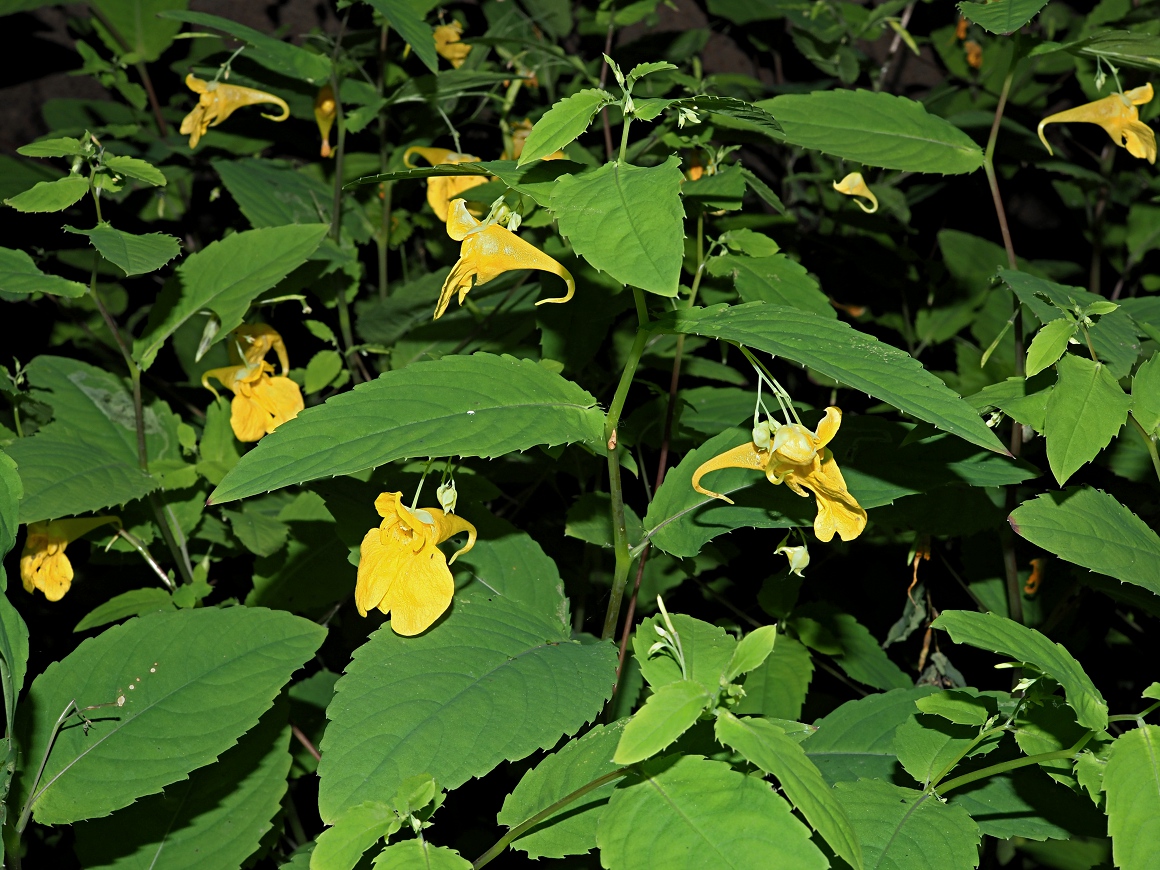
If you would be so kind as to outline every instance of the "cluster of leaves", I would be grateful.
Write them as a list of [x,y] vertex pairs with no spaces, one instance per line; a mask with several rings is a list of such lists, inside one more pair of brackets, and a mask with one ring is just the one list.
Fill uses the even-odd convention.
[[[851,3],[717,0],[673,14],[658,2],[489,1],[445,10],[426,0],[343,0],[333,28],[284,39],[173,0],[94,0],[70,25],[80,70],[109,90],[109,100],[50,100],[40,108],[47,134],[0,158],[0,196],[19,225],[0,253],[0,301],[11,364],[0,377],[0,673],[5,715],[0,795],[5,866],[163,867],[460,868],[536,860],[602,868],[1153,867],[1160,861],[1160,759],[1153,621],[1160,617],[1160,362],[1160,184],[1150,162],[1126,153],[1116,127],[1052,123],[1050,156],[1032,128],[1060,109],[1105,98],[1146,125],[1160,106],[1116,97],[1160,71],[1160,3],[1104,0],[1091,12],[1058,0]],[[379,493],[416,493],[440,470],[439,503],[471,523],[479,537],[454,563],[454,602],[426,632],[405,637],[355,599],[356,573]],[[693,486],[704,463],[761,437],[756,414],[773,389],[784,412],[813,424],[826,406],[842,406],[841,431],[818,453],[868,515],[868,526],[822,544],[809,535],[827,495],[798,498],[795,479],[728,466],[706,481],[728,504]],[[298,366],[283,372],[307,407],[250,446],[237,441],[241,386],[232,404],[202,388],[209,371],[255,370],[236,329],[271,323]],[[451,200],[498,232],[517,231],[576,286],[562,305],[556,278],[470,247],[432,212]],[[435,301],[468,267],[479,280],[436,320]],[[853,171],[875,208],[857,210],[836,183]],[[449,146],[449,162],[413,169],[408,149]],[[0,14],[28,14],[41,0],[0,0]],[[285,104],[287,119],[243,107],[258,101]],[[714,51],[753,73],[722,72]]]

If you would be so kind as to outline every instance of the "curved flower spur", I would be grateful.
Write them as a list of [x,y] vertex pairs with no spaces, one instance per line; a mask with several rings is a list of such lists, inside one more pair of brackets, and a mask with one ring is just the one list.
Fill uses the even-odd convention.
[[1103,98],[1044,118],[1038,125],[1038,135],[1050,154],[1054,154],[1044,134],[1044,129],[1048,124],[1081,122],[1097,124],[1103,128],[1117,145],[1124,148],[1135,157],[1155,163],[1157,155],[1156,133],[1148,125],[1140,121],[1138,107],[1151,101],[1154,95],[1153,86],[1149,83],[1125,92],[1112,94]]
[[189,73],[185,80],[186,86],[199,95],[198,105],[183,119],[180,129],[181,134],[190,136],[189,146],[194,149],[209,127],[220,125],[237,109],[245,106],[268,103],[276,105],[283,111],[279,116],[263,113],[262,117],[275,121],[285,121],[290,115],[289,107],[283,99],[267,92],[242,86],[232,85],[215,80],[207,82]]

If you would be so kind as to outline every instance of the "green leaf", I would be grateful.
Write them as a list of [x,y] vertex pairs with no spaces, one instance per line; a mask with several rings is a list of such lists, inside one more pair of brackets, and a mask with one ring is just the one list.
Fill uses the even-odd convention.
[[732,709],[739,714],[757,714],[772,718],[795,720],[799,718],[814,669],[811,655],[804,645],[789,636],[780,635],[772,652],[761,666],[748,674],[744,682],[745,696]]
[[62,211],[80,200],[88,192],[89,182],[87,178],[75,175],[70,175],[56,180],[39,182],[29,190],[4,200],[6,204],[20,212],[29,213],[41,213]]
[[1106,835],[1107,821],[1090,800],[1053,782],[1037,767],[1029,767],[990,777],[955,789],[949,799],[949,804],[967,810],[978,825],[982,833],[1001,839],[1020,837],[1033,840],[1066,840],[1076,836],[1101,837]]
[[[4,594],[0,594],[0,652],[8,671],[4,694],[5,720],[8,734],[12,735],[16,711],[16,701],[22,691],[26,675],[29,652],[29,631],[23,619]],[[4,574],[3,568],[0,564],[0,579]]]
[[743,302],[763,302],[807,311],[828,319],[837,319],[835,310],[817,283],[800,264],[781,254],[757,258],[728,255],[712,258],[708,261],[707,270],[714,277],[732,277],[736,289]]
[[783,127],[767,108],[735,98],[718,96],[700,95],[694,97],[677,100],[672,103],[672,108],[689,108],[699,112],[706,112],[727,117],[759,131],[779,141],[783,138]]
[[258,556],[270,556],[279,551],[286,541],[289,530],[288,526],[262,510],[251,502],[246,502],[239,511],[222,511],[223,518],[229,522],[234,533],[246,549]]
[[365,852],[379,840],[396,832],[400,826],[399,817],[389,805],[379,802],[370,801],[352,807],[336,820],[333,826],[326,829],[317,837],[316,845],[311,857],[311,866],[326,870],[352,870],[359,862]]
[[284,795],[291,758],[289,748],[291,734],[285,701],[278,701],[261,719],[215,762],[192,772],[188,779],[167,787],[163,793],[149,796],[107,818],[80,823],[76,828],[76,852],[87,869],[129,870],[144,867],[240,867],[257,850],[265,834],[270,831]]
[[374,870],[437,870],[471,870],[472,864],[450,848],[433,845],[424,840],[412,839],[390,845],[379,854],[374,863]]
[[823,629],[825,635],[836,643],[840,652],[834,655],[835,660],[847,675],[857,681],[880,689],[907,688],[913,685],[913,680],[890,659],[867,628],[850,615],[838,612],[830,605],[822,603],[807,605],[796,609],[791,624],[795,626],[803,642],[807,645],[823,651],[809,640],[807,625],[811,623]]
[[942,118],[928,114],[921,103],[900,96],[858,89],[782,95],[756,104],[771,112],[782,125],[785,142],[870,166],[907,171],[949,174],[970,173],[982,167],[983,151],[966,134]]
[[1131,406],[1132,416],[1149,435],[1155,434],[1160,427],[1160,354],[1154,354],[1139,367],[1132,379]]
[[1034,376],[1057,362],[1066,350],[1070,339],[1074,336],[1078,328],[1078,323],[1062,317],[1046,323],[1035,336],[1027,352],[1026,369],[1026,378]]
[[694,724],[709,704],[712,696],[702,684],[690,680],[681,680],[662,686],[649,696],[642,708],[636,712],[626,725],[613,758],[614,763],[621,765],[635,764],[653,756],[670,745]]
[[978,848],[980,833],[977,825],[963,809],[942,804],[937,797],[880,781],[840,782],[834,790],[845,807],[861,843],[866,866],[888,870],[908,870],[912,868],[938,868],[942,870],[973,870],[978,864]]
[[199,473],[215,485],[220,482],[227,472],[237,464],[240,456],[230,421],[231,411],[230,403],[224,397],[220,397],[206,407],[206,417],[202,436],[198,444],[199,460],[196,467]]
[[999,34],[1010,34],[1027,24],[1048,4],[1049,0],[994,0],[988,3],[962,2],[957,5],[962,16],[979,25],[989,32]]
[[329,221],[332,209],[333,189],[319,179],[293,169],[282,163],[264,159],[246,158],[238,160],[213,160],[212,166],[246,218],[254,228],[269,228],[295,224],[317,224]]
[[701,335],[739,343],[797,362],[852,388],[867,393],[923,421],[995,452],[1006,453],[996,436],[982,421],[972,407],[949,390],[944,383],[908,354],[840,322],[793,309],[759,303],[687,309],[661,321],[661,328],[677,333]]
[[39,140],[17,148],[17,153],[29,157],[62,157],[81,156],[85,154],[85,147],[80,140],[70,137],[58,137]]
[[[141,180],[152,186],[166,186],[167,180],[163,173],[153,165],[142,159],[126,156],[108,155],[103,158],[103,165],[117,174]],[[168,0],[161,0],[162,3]]]
[[134,616],[140,616],[159,611],[172,611],[177,609],[172,596],[167,590],[155,587],[149,587],[129,591],[115,596],[88,613],[73,629],[74,634]]
[[1009,521],[1015,532],[1029,541],[1069,562],[1141,587],[1160,595],[1160,536],[1138,517],[1109,494],[1086,486],[1043,495],[1023,503],[1010,516]]
[[[157,487],[157,482],[138,467],[135,420],[131,396],[119,379],[100,369],[75,360],[41,355],[28,364],[27,372],[34,398],[53,406],[54,420],[31,437],[18,439],[6,447],[7,454],[17,463],[25,493],[20,505],[20,522],[26,523],[94,511],[140,498]],[[157,415],[147,408],[146,431],[155,453],[165,434]]]
[[433,32],[414,7],[403,0],[364,0],[384,17],[390,25],[411,48],[427,68],[433,73],[438,73],[438,59]]
[[723,709],[718,714],[714,730],[718,741],[732,748],[768,774],[776,776],[785,794],[811,825],[822,835],[833,850],[857,870],[863,867],[862,850],[845,810],[801,746],[775,725],[763,719],[755,718],[740,719]]
[[343,361],[341,356],[337,351],[330,349],[324,349],[313,356],[307,366],[304,379],[304,389],[307,394],[313,394],[319,392],[333,382],[343,370]]
[[[267,557],[257,559],[254,564],[253,588],[245,600],[246,606],[261,606],[285,610],[309,617],[320,617],[333,605],[352,593],[356,575],[348,560],[349,549],[337,536],[332,522],[305,521],[289,523],[290,537],[286,547]],[[327,577],[326,583],[319,583],[319,577]]]
[[[534,362],[482,353],[468,357],[451,356],[389,372],[304,412],[266,437],[229,472],[209,500],[218,504],[296,483],[358,471],[402,458],[437,456],[497,456],[535,446],[583,441],[599,446],[603,439],[603,416],[591,394]],[[328,444],[326,452],[317,450],[320,443]]]
[[42,272],[27,253],[23,251],[5,248],[0,248],[0,293],[19,295],[25,295],[38,292],[71,298],[83,297],[87,289],[84,284]]
[[14,547],[19,524],[19,503],[25,494],[15,461],[6,453],[0,450],[0,560]]
[[164,343],[174,332],[199,312],[208,309],[217,314],[219,325],[213,341],[222,339],[241,322],[250,304],[258,295],[274,286],[305,261],[318,247],[329,228],[320,224],[257,229],[233,234],[187,257],[178,269],[174,279],[167,283],[151,312],[144,335],[134,342],[133,354],[144,369],[150,367]]
[[629,84],[632,85],[638,80],[650,74],[679,69],[676,65],[663,61],[657,62],[648,62],[635,65],[626,77]]
[[1127,870],[1144,870],[1160,863],[1160,726],[1142,724],[1135,729],[1119,737],[1113,744],[1103,780],[1103,789],[1107,795],[1107,809],[1115,866]]
[[89,230],[82,230],[71,227],[64,227],[69,232],[88,236],[90,243],[107,260],[120,268],[127,277],[148,273],[159,269],[177,256],[180,250],[180,241],[175,237],[159,233],[139,235],[117,230],[104,222]]
[[608,273],[615,281],[664,296],[676,297],[683,257],[684,215],[680,197],[681,175],[679,157],[673,156],[661,165],[645,168],[614,162],[588,173],[560,177],[552,191],[550,209],[557,218],[560,233],[570,241],[576,253],[598,270]]
[[789,804],[758,777],[740,774],[724,763],[691,755],[658,758],[644,764],[618,785],[598,825],[597,834],[602,866],[610,869],[710,867],[725,870],[774,866],[782,870],[822,870],[829,865],[821,851],[809,840],[809,830],[791,814]]
[[921,712],[942,717],[953,723],[962,725],[983,726],[993,716],[998,713],[995,698],[979,695],[975,689],[957,689],[942,692],[918,699],[915,704]]
[[1053,475],[1061,486],[1077,471],[1096,456],[1118,432],[1126,420],[1131,401],[1106,366],[1069,353],[1057,362],[1058,381],[1046,403],[1045,430],[1048,459]]
[[331,64],[327,57],[274,38],[239,23],[215,15],[199,12],[172,10],[159,13],[159,17],[201,26],[224,32],[246,43],[250,48],[245,55],[250,59],[275,72],[320,86],[330,78]]
[[[958,725],[935,716],[913,715],[896,729],[894,740],[895,753],[900,763],[910,776],[925,789],[938,779],[940,780],[950,773],[948,769],[970,746],[981,730],[976,726]],[[993,751],[998,744],[998,737],[992,737],[972,749],[971,756]]]
[[[501,597],[476,596],[457,596],[449,613],[425,635],[401,638],[384,625],[356,650],[327,713],[330,721],[321,748],[319,806],[323,821],[332,822],[351,806],[395,791],[403,780],[419,773],[430,774],[444,787],[452,790],[473,777],[482,775],[504,760],[517,760],[570,734],[597,715],[611,692],[617,661],[616,648],[608,643],[583,644],[570,640],[568,628]],[[373,740],[374,758],[368,760],[366,740]]]
[[[596,726],[581,738],[570,742],[524,775],[514,790],[505,800],[496,822],[511,829],[550,807],[560,800],[597,779],[613,775],[621,768],[611,760],[626,725],[623,721]],[[598,820],[615,787],[615,777],[556,811],[512,843],[512,848],[526,852],[530,858],[558,858],[586,852],[596,847],[596,833]]]
[[829,783],[868,778],[891,780],[897,769],[897,760],[894,754],[894,736],[896,729],[913,715],[915,701],[936,691],[933,686],[898,689],[845,703],[816,723],[818,729],[801,743],[802,747]]
[[746,634],[738,643],[723,677],[724,682],[732,682],[740,675],[749,673],[762,665],[774,649],[778,635],[777,626],[763,626]]
[[[564,534],[603,548],[612,548],[614,544],[614,536],[611,517],[611,496],[607,493],[584,493],[571,506],[566,514]],[[626,531],[630,545],[634,545],[643,538],[643,528],[640,518],[630,506],[624,504]]]
[[594,116],[601,108],[613,102],[612,96],[604,90],[589,88],[559,100],[537,121],[526,140],[517,165],[522,166],[541,159],[561,149],[586,131]]
[[947,631],[956,643],[964,643],[1008,656],[1018,661],[1031,663],[1061,684],[1066,693],[1068,704],[1076,711],[1077,719],[1085,728],[1100,731],[1107,727],[1107,705],[1099,691],[1076,660],[1062,645],[1053,643],[1042,634],[1013,621],[993,614],[964,611],[944,611],[931,626]]
[[[680,637],[687,670],[687,679],[699,683],[707,692],[714,693],[719,690],[721,677],[732,659],[737,643],[722,628],[683,614],[672,614],[671,620]],[[645,679],[653,690],[685,679],[677,662],[668,652],[660,651],[650,655],[649,650],[660,638],[656,628],[664,628],[663,618],[658,614],[642,621],[633,637],[633,650]]]
[[[110,48],[117,54],[128,53],[134,61],[152,62],[158,60],[165,49],[169,47],[180,29],[180,25],[158,17],[159,12],[176,9],[185,9],[188,4],[187,0],[94,0],[93,5],[103,17],[93,22]],[[109,25],[116,29],[117,36],[112,39],[105,38],[103,33]]]
[[[82,642],[68,657],[49,666],[34,682],[19,715],[18,732],[30,758],[40,759],[47,750],[55,720],[73,699],[80,708],[108,705],[88,712],[89,728],[74,724],[61,729],[51,749],[34,805],[34,818],[43,824],[64,824],[105,815],[181,780],[192,770],[214,761],[255,724],[293,672],[313,656],[325,636],[324,628],[284,612],[236,607],[187,610],[138,618]],[[28,797],[34,765],[22,769],[19,792],[22,801]]]

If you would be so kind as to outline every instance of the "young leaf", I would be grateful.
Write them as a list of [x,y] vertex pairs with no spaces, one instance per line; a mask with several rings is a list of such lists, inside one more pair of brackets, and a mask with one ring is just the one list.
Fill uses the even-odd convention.
[[973,870],[978,864],[977,848],[981,838],[978,826],[963,809],[942,804],[936,796],[879,781],[864,780],[856,782],[841,782],[834,789],[846,810],[861,842],[865,864],[869,867],[934,868],[941,870]]
[[[390,25],[411,48],[427,68],[433,73],[438,73],[438,61],[433,32],[413,6],[401,0],[365,0],[385,18]],[[423,6],[425,10],[431,7]]]
[[[426,772],[449,790],[492,769],[503,760],[517,760],[572,733],[598,713],[611,691],[617,661],[616,648],[608,643],[583,644],[570,640],[568,628],[506,599],[476,596],[457,597],[449,613],[431,631],[416,637],[399,637],[384,625],[354,654],[327,713],[330,722],[321,746],[319,806],[323,820],[331,823],[350,807],[395,791],[407,777]],[[373,739],[376,763],[367,765],[366,740]],[[392,722],[387,733],[373,723]]]
[[662,61],[654,62],[640,63],[633,67],[627,76],[627,80],[630,86],[640,79],[653,73],[678,69],[677,65],[667,62]]
[[213,341],[222,339],[241,322],[251,302],[261,293],[275,285],[306,260],[318,247],[330,227],[318,223],[251,230],[233,234],[187,257],[165,288],[151,312],[144,335],[134,342],[133,353],[143,369],[150,367],[164,343],[174,332],[200,311],[210,309],[217,315],[220,325]]
[[[922,788],[926,788],[938,777],[944,777],[951,771],[947,769],[970,745],[979,732],[978,727],[955,724],[934,716],[914,715],[896,729],[894,739],[894,749],[900,763],[907,772]],[[991,737],[973,749],[972,756],[992,751],[998,746],[998,737]]]
[[134,234],[115,229],[105,222],[89,230],[83,230],[70,227],[64,227],[69,232],[87,236],[91,244],[107,260],[120,268],[127,277],[148,273],[159,269],[179,254],[180,244],[178,238],[160,233]]
[[863,867],[862,850],[845,810],[814,764],[807,757],[801,745],[790,738],[778,727],[761,718],[739,719],[727,711],[720,711],[715,726],[717,739],[741,754],[768,774],[776,776],[785,794],[836,853],[857,870]]
[[84,284],[42,272],[26,252],[0,247],[0,293],[15,295],[26,295],[37,292],[72,298],[82,297],[87,289]]
[[309,395],[320,391],[330,384],[343,371],[343,363],[341,355],[337,351],[330,349],[324,349],[313,356],[307,366],[304,381],[304,390]]
[[978,694],[976,689],[956,689],[942,692],[918,699],[915,704],[920,711],[927,714],[940,716],[956,724],[981,727],[997,712],[997,704],[993,697]]
[[1067,318],[1059,318],[1046,323],[1036,335],[1027,351],[1026,368],[1026,377],[1032,377],[1057,362],[1066,350],[1069,342],[1078,329],[1078,323]]
[[425,870],[471,870],[472,864],[450,848],[433,845],[423,839],[409,839],[390,845],[379,854],[374,863],[374,870],[414,870],[419,867]]
[[944,119],[928,113],[921,103],[900,96],[858,89],[782,95],[756,104],[772,113],[783,129],[785,142],[871,166],[915,172],[954,174],[973,172],[982,166],[983,151],[963,132]]
[[291,761],[289,746],[291,733],[285,701],[278,701],[261,719],[215,762],[192,772],[188,779],[167,787],[163,793],[147,797],[105,818],[84,822],[75,827],[77,853],[86,868],[108,870],[131,867],[240,867],[256,851],[279,810]]
[[62,211],[80,200],[88,192],[89,182],[87,178],[75,175],[70,175],[56,180],[39,182],[29,190],[4,200],[6,204],[20,212],[29,213],[42,213]]
[[157,586],[131,590],[117,595],[95,608],[79,621],[73,630],[74,634],[134,616],[141,616],[156,612],[177,610],[172,594]]
[[117,174],[143,181],[150,185],[164,187],[167,183],[167,179],[161,171],[147,161],[132,157],[115,155],[108,155],[103,158],[103,165]]
[[1053,475],[1061,486],[1078,470],[1097,455],[1111,440],[1125,422],[1131,402],[1106,366],[1070,353],[1060,359],[1056,366],[1060,377],[1046,404],[1045,431],[1048,459]]
[[1115,865],[1126,870],[1144,870],[1160,863],[1160,726],[1143,724],[1117,739],[1113,744],[1103,780],[1103,789],[1107,795],[1107,810]]
[[970,2],[959,2],[958,8],[962,16],[979,25],[989,32],[999,34],[1011,34],[1032,20],[1047,4],[1050,0],[994,0],[988,3]]
[[965,403],[910,355],[842,323],[793,309],[759,303],[732,306],[715,306],[682,311],[661,322],[663,328],[677,333],[703,335],[736,342],[797,362],[851,387],[877,397],[903,411],[977,445],[1005,454],[1006,450],[969,404]]
[[689,680],[683,680],[664,685],[648,698],[645,705],[627,722],[612,761],[619,765],[631,765],[649,758],[665,749],[693,725],[711,701],[711,695],[700,683]]
[[497,819],[498,824],[513,828],[581,788],[603,777],[610,777],[607,782],[558,810],[511,844],[513,848],[526,852],[530,858],[558,858],[586,852],[596,847],[596,833],[598,820],[616,785],[615,773],[621,768],[611,760],[624,730],[626,719],[609,725],[595,727],[580,739],[572,741],[524,775],[515,789],[505,800]]
[[731,255],[710,258],[706,270],[715,277],[731,276],[742,302],[763,302],[807,311],[828,319],[837,319],[835,310],[817,283],[800,264],[781,254],[756,258]]
[[399,818],[389,806],[381,802],[369,801],[352,807],[340,816],[331,827],[327,828],[318,836],[315,848],[311,856],[311,867],[321,870],[353,870],[367,850],[379,840],[397,832],[400,827]]
[[[683,614],[675,614],[670,618],[679,635],[689,680],[698,683],[708,692],[715,692],[720,688],[722,675],[731,661],[737,642],[721,628]],[[666,685],[685,679],[678,664],[670,654],[660,649],[651,655],[649,650],[661,637],[655,628],[665,628],[663,618],[658,614],[642,621],[633,637],[633,649],[645,678],[653,690],[658,690]]]
[[827,859],[809,839],[809,830],[791,814],[789,804],[759,778],[738,773],[725,764],[693,755],[659,758],[644,764],[617,787],[598,825],[597,836],[603,865],[613,868],[660,867],[776,867],[797,870],[824,870],[828,865]]
[[691,109],[698,113],[705,112],[726,117],[752,127],[778,141],[783,138],[783,128],[769,108],[734,98],[718,96],[701,95],[674,101],[670,107]]
[[[72,700],[81,708],[108,705],[85,713],[90,725],[62,728],[57,735],[35,795],[34,817],[43,824],[64,824],[105,815],[186,777],[189,772],[216,759],[257,722],[291,674],[316,653],[326,630],[306,620],[283,612],[236,607],[186,610],[137,618],[82,643],[68,657],[50,666],[34,682],[18,719],[18,731],[30,757],[41,758],[49,749],[55,720]],[[22,769],[18,790],[22,802],[30,795],[35,765]]]
[[725,683],[734,681],[740,675],[749,673],[762,665],[774,649],[778,635],[777,626],[762,626],[749,633],[738,642],[728,666],[722,678]]
[[598,270],[606,272],[617,282],[669,297],[677,296],[683,252],[684,214],[680,196],[681,176],[679,158],[674,156],[662,164],[647,169],[613,161],[592,172],[561,177],[553,188],[550,208],[558,220],[560,231],[571,243],[576,253]]
[[541,159],[559,150],[585,132],[596,112],[613,101],[612,96],[601,89],[590,88],[581,91],[557,102],[537,121],[526,140],[517,165],[522,166]]
[[732,709],[738,714],[757,714],[765,717],[792,720],[799,719],[814,669],[812,658],[808,650],[799,642],[789,636],[781,635],[778,639],[772,652],[761,666],[749,673],[744,682],[745,696]]
[[85,152],[84,146],[80,140],[70,137],[59,137],[39,140],[17,148],[17,153],[29,157],[63,157],[82,156]]
[[1045,494],[1021,504],[1008,518],[1015,532],[1029,541],[1069,562],[1141,587],[1160,595],[1160,537],[1136,515],[1111,495],[1089,487],[1073,488],[1061,492]]
[[[390,372],[303,412],[263,440],[230,471],[209,498],[213,503],[223,503],[296,483],[359,471],[401,458],[437,456],[497,456],[535,446],[581,441],[603,446],[603,415],[590,394],[535,362],[480,353],[470,356],[449,356]],[[317,450],[320,443],[328,444],[326,452]]]
[[1134,418],[1148,434],[1155,434],[1160,427],[1160,354],[1155,354],[1143,363],[1132,378],[1131,411]]
[[1099,731],[1107,727],[1108,710],[1106,701],[1077,661],[1062,645],[1053,643],[1042,634],[1013,621],[993,614],[964,611],[944,611],[931,625],[947,631],[956,643],[963,643],[1009,656],[1015,660],[1032,664],[1061,684],[1066,693],[1068,704],[1076,711],[1077,721],[1086,728]]

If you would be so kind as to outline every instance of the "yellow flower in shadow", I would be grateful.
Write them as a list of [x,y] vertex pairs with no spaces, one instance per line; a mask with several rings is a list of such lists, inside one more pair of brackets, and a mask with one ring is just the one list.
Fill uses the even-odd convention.
[[868,516],[850,493],[830,450],[826,446],[837,433],[841,420],[841,410],[830,406],[814,432],[797,423],[779,426],[771,433],[768,422],[753,429],[757,442],[745,443],[702,464],[693,474],[692,485],[697,492],[732,503],[732,499],[699,486],[701,478],[710,472],[727,468],[744,468],[762,471],[772,484],[784,483],[799,496],[807,497],[806,489],[814,493],[818,506],[813,530],[820,541],[829,542],[836,532],[845,542],[858,537],[865,528]]
[[30,594],[36,589],[41,590],[49,601],[58,601],[69,591],[74,575],[72,565],[65,553],[68,544],[100,526],[111,523],[121,525],[118,517],[103,516],[97,517],[55,520],[50,522],[34,522],[27,525],[27,536],[19,565],[23,586]]
[[244,106],[267,103],[275,104],[281,108],[282,115],[262,114],[265,118],[276,121],[285,121],[289,116],[289,106],[279,97],[259,90],[217,82],[206,82],[189,73],[185,81],[187,87],[200,95],[197,106],[183,119],[180,129],[181,134],[190,136],[189,146],[194,149],[209,127],[219,125],[236,110]]
[[[454,581],[448,566],[460,555],[473,548],[476,538],[476,528],[465,520],[436,508],[409,509],[402,503],[401,492],[379,494],[374,506],[383,520],[379,527],[370,529],[362,541],[355,593],[356,606],[361,616],[375,608],[391,616],[391,627],[398,635],[417,636],[431,626],[449,608],[454,592]],[[437,545],[462,532],[468,532],[468,542],[448,560]]]
[[[459,196],[468,189],[487,183],[490,178],[482,175],[468,175],[464,176],[438,176],[427,179],[427,200],[432,209],[442,222],[447,222],[450,201]],[[431,165],[469,163],[480,162],[480,158],[469,154],[463,154],[440,148],[412,146],[404,152],[403,159],[406,166],[414,168],[408,159],[412,153],[417,153]]]
[[445,311],[453,295],[457,293],[460,305],[473,287],[487,283],[505,272],[518,269],[531,269],[549,272],[565,280],[568,289],[564,296],[539,300],[536,304],[567,302],[574,296],[575,283],[570,273],[558,262],[497,223],[481,223],[468,212],[464,200],[454,200],[446,226],[448,234],[452,239],[462,242],[459,259],[454,265],[442,288],[434,317],[438,319]]
[[434,39],[437,53],[451,63],[452,67],[457,69],[461,67],[472,50],[472,46],[460,42],[463,31],[462,23],[453,20],[450,24],[440,25],[434,28]]
[[314,104],[314,114],[321,136],[322,142],[320,152],[321,157],[326,158],[332,156],[332,150],[329,140],[329,136],[338,111],[332,87],[328,84],[319,89]]
[[[235,394],[231,403],[231,427],[240,442],[254,442],[296,416],[305,406],[299,386],[285,375],[289,368],[287,351],[280,335],[266,324],[240,325],[234,332],[230,350],[231,366],[209,370],[202,375],[201,384],[217,396],[217,392],[207,381],[213,377]],[[275,351],[281,366],[282,376],[271,376],[275,368],[264,360],[271,350]]]
[[1148,125],[1140,121],[1137,106],[1150,102],[1154,96],[1153,87],[1150,83],[1123,93],[1117,93],[1093,102],[1051,115],[1041,121],[1038,126],[1038,135],[1050,154],[1054,154],[1044,134],[1045,125],[1056,123],[1084,122],[1097,124],[1103,128],[1115,142],[1134,156],[1155,163],[1157,155],[1156,134]]
[[[525,119],[512,125],[510,139],[510,149],[506,147],[499,159],[504,160],[518,160],[522,155],[527,139],[534,126],[529,119]],[[540,159],[545,161],[567,159],[563,151],[558,150]]]
[[[878,208],[878,199],[865,182],[860,172],[851,172],[839,182],[833,182],[833,188],[840,193],[853,197],[856,204],[866,213],[875,213]],[[858,198],[865,198],[872,204],[868,207]]]

